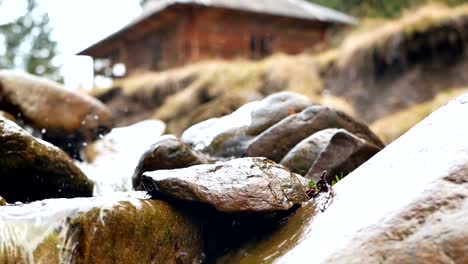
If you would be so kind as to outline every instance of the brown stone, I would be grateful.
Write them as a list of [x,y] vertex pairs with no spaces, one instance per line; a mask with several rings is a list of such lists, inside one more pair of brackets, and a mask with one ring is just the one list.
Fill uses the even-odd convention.
[[0,243],[0,263],[146,263],[201,263],[203,259],[203,244],[201,240],[201,227],[195,217],[163,201],[145,200],[140,193],[137,197],[120,195],[115,197],[81,198],[62,200],[48,200],[20,206],[9,206],[2,208],[0,216],[0,232],[2,236]]
[[302,95],[290,92],[280,92],[271,95],[260,101],[252,102],[243,106],[231,114],[220,118],[216,118],[205,121],[195,125],[185,131],[182,135],[182,140],[200,150],[215,156],[228,157],[242,157],[249,143],[252,138],[289,115],[296,113],[311,105],[310,99]]
[[182,142],[174,136],[163,136],[159,141],[151,146],[141,157],[137,167],[135,170],[133,178],[133,184],[135,188],[140,181],[141,175],[145,172],[159,170],[184,168],[195,165],[207,163],[210,161],[202,154],[196,152],[190,148],[190,146]]
[[61,146],[66,144],[71,139],[83,142],[84,141],[88,142],[96,138],[100,133],[104,133],[112,128],[111,112],[101,102],[89,96],[72,91],[65,90],[60,84],[28,74],[5,70],[0,71],[0,109],[4,110],[20,118],[25,122],[43,133],[43,138],[57,145]]
[[331,263],[360,263],[371,260],[377,261],[383,259],[388,263],[468,263],[468,213],[468,168],[466,166],[458,171],[454,171],[446,177],[437,182],[437,187],[424,193],[420,198],[412,203],[392,218],[385,222],[359,232],[345,248],[332,255],[325,261]]
[[3,111],[0,110],[0,116],[1,116],[14,122],[17,122],[17,119],[11,114],[7,112]]
[[354,120],[344,113],[338,110],[323,106],[312,106],[305,109],[300,113],[289,116],[268,129],[256,137],[247,148],[246,154],[251,157],[266,157],[274,161],[279,162],[296,145],[304,139],[321,130],[329,128],[342,128],[367,141],[379,147],[384,147],[383,143],[370,131],[366,125]]
[[305,96],[291,92],[280,92],[271,95],[262,100],[257,108],[251,113],[252,122],[245,134],[256,136],[278,122],[290,115],[300,112],[304,109],[312,105],[310,99]]
[[[230,91],[220,95],[207,103],[202,104],[196,107],[191,112],[170,119],[168,126],[171,132],[175,134],[181,134],[186,129],[191,126],[209,119],[228,115],[232,113],[242,106],[253,101],[262,99],[261,95],[255,91],[242,91],[238,92]],[[171,127],[171,123],[184,123],[182,128],[175,128]],[[186,123],[181,121],[187,119]]]
[[216,156],[241,156],[245,148],[244,143],[253,137],[245,137],[248,126],[252,123],[251,116],[252,112],[260,105],[259,101],[255,101],[244,105],[231,114],[220,118],[213,118],[194,125],[183,132],[180,139],[191,146],[196,150]]
[[44,141],[36,139],[23,130],[17,125],[11,121],[0,116],[0,193],[8,202],[23,201],[33,201],[47,198],[70,197],[84,197],[91,196],[93,191],[93,184],[75,165],[71,159],[60,149]]
[[303,175],[306,175],[309,170],[321,153],[326,147],[335,133],[339,130],[337,129],[325,129],[314,134],[303,140],[290,150],[286,156],[281,160],[280,164],[285,166],[293,172]]
[[468,263],[468,237],[468,146],[466,139],[468,125],[453,117],[468,115],[468,93],[454,100],[434,113],[386,148],[333,187],[334,197],[327,207],[320,207],[320,200],[312,201],[298,210],[288,221],[275,232],[258,243],[247,244],[242,248],[227,255],[218,263],[301,263],[305,260],[312,263]]
[[193,201],[208,204],[220,211],[229,213],[252,212],[269,212],[289,210],[294,204],[300,204],[308,200],[305,188],[308,182],[299,175],[290,172],[282,166],[263,158],[244,158],[207,165],[198,165],[183,169],[161,171],[145,172],[141,178],[140,189],[146,190],[154,196],[168,196],[185,201]]
[[328,143],[314,162],[307,173],[306,178],[318,181],[323,171],[327,171],[325,178],[330,185],[334,181],[338,181],[368,160],[382,149],[362,139],[357,137],[343,129],[340,129],[335,131],[328,141]]

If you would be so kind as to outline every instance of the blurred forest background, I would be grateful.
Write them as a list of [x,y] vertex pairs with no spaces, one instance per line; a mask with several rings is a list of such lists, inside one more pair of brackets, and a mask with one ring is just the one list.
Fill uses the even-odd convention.
[[[51,35],[52,29],[49,23],[49,18],[46,10],[39,8],[38,0],[27,0],[27,5],[25,8],[23,15],[13,20],[0,25],[0,68],[18,68],[23,69],[30,73],[42,76],[46,76],[55,80],[61,80],[57,65],[55,65],[51,62],[57,53],[57,43],[51,39]],[[5,1],[0,0],[0,10]]]

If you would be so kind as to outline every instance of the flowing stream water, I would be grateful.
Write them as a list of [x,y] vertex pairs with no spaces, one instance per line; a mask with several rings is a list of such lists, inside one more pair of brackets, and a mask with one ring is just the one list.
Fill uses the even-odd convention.
[[165,129],[165,125],[162,121],[148,120],[123,128],[116,128],[92,145],[95,156],[93,162],[75,162],[81,169],[95,183],[94,198],[53,199],[24,204],[18,203],[12,206],[2,206],[0,212],[0,262],[11,259],[20,260],[26,263],[38,263],[35,259],[34,252],[44,242],[52,237],[58,239],[60,247],[68,250],[60,250],[60,263],[70,263],[72,254],[67,254],[75,247],[67,236],[69,226],[67,221],[80,214],[89,211],[94,208],[100,208],[100,221],[104,224],[104,217],[106,213],[119,206],[120,202],[128,202],[137,208],[141,206],[141,199],[150,198],[143,192],[132,191],[132,185],[131,178],[142,154],[153,144],[158,141]]

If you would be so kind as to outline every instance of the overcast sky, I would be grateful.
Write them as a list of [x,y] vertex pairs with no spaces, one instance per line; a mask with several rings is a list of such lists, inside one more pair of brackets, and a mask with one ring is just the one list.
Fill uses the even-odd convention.
[[138,15],[142,11],[137,0],[38,0],[46,4],[54,31],[54,38],[59,42],[61,50],[66,54],[73,54],[78,52],[122,27]]
[[[52,37],[58,42],[58,55],[53,61],[54,65],[61,66],[61,71],[65,79],[65,85],[71,89],[78,87],[84,87],[87,89],[93,87],[92,66],[92,61],[88,58],[82,58],[74,56],[75,54],[123,27],[133,19],[140,14],[142,10],[139,4],[139,0],[37,0],[41,12],[46,12],[49,14],[51,25],[53,29]],[[11,22],[20,16],[24,14],[27,5],[26,0],[3,0],[0,10],[0,24]],[[107,81],[105,85],[109,85]]]
[[[122,27],[138,15],[142,11],[138,0],[37,0],[42,10],[48,12],[53,30],[53,38],[57,40],[59,44],[60,52],[64,55],[71,55],[78,52]],[[0,10],[0,24],[6,23],[11,21],[23,14],[26,7],[26,0],[3,0]]]

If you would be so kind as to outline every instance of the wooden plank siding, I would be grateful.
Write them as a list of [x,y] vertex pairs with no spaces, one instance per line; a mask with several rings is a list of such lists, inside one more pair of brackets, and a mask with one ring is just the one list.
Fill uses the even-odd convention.
[[125,64],[128,74],[141,70],[162,70],[197,61],[215,58],[222,58],[226,59],[241,58],[259,59],[272,53],[279,52],[290,54],[296,54],[308,50],[317,51],[322,50],[328,46],[327,28],[330,24],[309,20],[291,18],[218,8],[189,5],[176,5],[152,16],[138,24],[119,34],[111,37],[101,45],[94,48],[90,55],[95,58],[110,59],[112,64],[119,63]]

